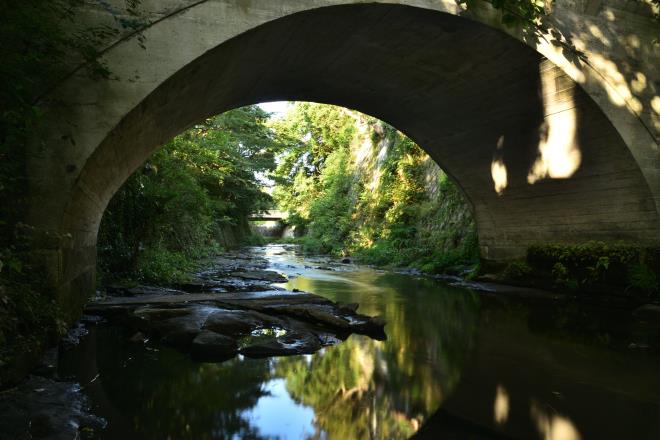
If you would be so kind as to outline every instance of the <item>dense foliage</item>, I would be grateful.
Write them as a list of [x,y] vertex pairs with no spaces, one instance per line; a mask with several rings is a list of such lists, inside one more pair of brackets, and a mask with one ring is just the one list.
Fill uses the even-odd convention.
[[274,195],[281,209],[290,211],[290,222],[309,231],[302,241],[308,252],[358,255],[365,262],[382,265],[413,265],[429,272],[439,271],[460,263],[473,262],[477,256],[476,232],[466,204],[458,189],[419,147],[401,133],[381,121],[337,107],[310,103],[296,103],[286,116],[274,124],[275,131],[289,142],[278,166]]
[[528,250],[525,262],[513,262],[502,272],[503,279],[509,282],[522,281],[526,283],[535,282],[542,286],[552,286],[560,289],[583,292],[614,292],[647,296],[660,295],[660,248],[645,248],[625,243],[588,242],[580,244],[569,245],[557,244],[544,244],[531,246]]
[[276,168],[274,158],[280,146],[273,133],[265,124],[268,114],[255,105],[238,109],[210,119],[183,133],[154,154],[145,165],[130,178],[113,198],[104,215],[99,234],[99,267],[106,278],[127,277],[155,282],[170,282],[184,278],[196,259],[210,252],[216,252],[224,245],[237,243],[248,234],[247,217],[251,212],[268,209],[271,205],[271,197],[261,190],[260,176]]

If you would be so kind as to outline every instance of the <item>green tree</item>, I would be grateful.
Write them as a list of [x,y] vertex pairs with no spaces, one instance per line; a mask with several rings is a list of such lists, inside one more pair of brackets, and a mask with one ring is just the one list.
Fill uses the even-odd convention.
[[[389,125],[368,116],[337,107],[311,103],[296,103],[285,117],[273,124],[273,128],[287,144],[278,161],[274,194],[279,207],[290,212],[290,222],[307,229],[307,235],[303,240],[303,246],[309,252],[359,255],[366,262],[376,264],[414,265],[432,273],[456,264],[475,261],[477,256],[476,234],[468,206],[459,190],[419,147],[407,137]],[[429,186],[436,190],[432,194]]]
[[128,180],[110,203],[103,218],[99,235],[100,268],[109,276],[128,276],[156,282],[169,282],[184,278],[197,259],[220,248],[219,237],[229,228],[238,236],[249,234],[246,217],[253,212],[268,209],[273,206],[270,196],[262,190],[261,176],[266,176],[275,169],[275,154],[280,150],[280,145],[271,129],[264,125],[269,115],[255,105],[231,111],[209,119],[178,136],[154,154],[143,167]]

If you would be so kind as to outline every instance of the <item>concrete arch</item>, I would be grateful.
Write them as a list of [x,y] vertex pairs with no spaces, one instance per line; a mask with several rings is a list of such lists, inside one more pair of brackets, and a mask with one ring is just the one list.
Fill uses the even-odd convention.
[[[50,277],[66,310],[77,311],[94,282],[96,233],[105,207],[116,190],[155,149],[193,123],[235,107],[268,100],[307,100],[347,106],[383,119],[410,135],[458,182],[473,206],[484,259],[502,261],[521,255],[529,244],[547,241],[626,240],[647,244],[660,244],[658,165],[639,160],[657,156],[657,144],[642,116],[628,108],[643,99],[630,95],[622,107],[596,102],[608,95],[608,84],[584,80],[581,88],[572,76],[597,76],[588,65],[577,72],[570,62],[563,69],[509,35],[478,22],[456,16],[462,12],[454,4],[430,1],[372,3],[320,0],[311,2],[231,1],[205,1],[146,30],[148,50],[138,49],[130,39],[116,45],[105,56],[120,80],[95,83],[81,75],[68,79],[51,97],[70,105],[50,114],[45,151],[36,151],[29,168],[34,180],[30,224],[58,233],[59,243],[43,252]],[[215,29],[217,23],[225,23],[229,29]],[[171,1],[175,7],[191,2]]]

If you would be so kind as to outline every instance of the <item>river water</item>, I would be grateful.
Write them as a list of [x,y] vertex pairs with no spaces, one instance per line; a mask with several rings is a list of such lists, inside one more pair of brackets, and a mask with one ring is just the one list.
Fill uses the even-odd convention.
[[92,401],[94,413],[105,418],[109,426],[98,435],[105,439],[305,439],[400,439],[417,435],[421,438],[535,438],[558,440],[592,439],[660,439],[660,359],[653,324],[633,317],[629,310],[530,295],[487,294],[450,286],[439,280],[302,257],[290,246],[269,245],[250,249],[253,254],[267,258],[272,269],[290,277],[283,287],[316,293],[335,301],[360,303],[360,313],[385,317],[387,341],[377,341],[355,334],[339,345],[327,347],[313,355],[260,359],[237,358],[221,363],[199,363],[174,350],[157,344],[131,344],[121,328],[97,325],[77,347],[60,355],[60,374],[79,380]]

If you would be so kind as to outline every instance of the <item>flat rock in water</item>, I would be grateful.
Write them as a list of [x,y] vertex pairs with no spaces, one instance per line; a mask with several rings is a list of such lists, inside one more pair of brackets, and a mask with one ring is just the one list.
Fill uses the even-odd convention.
[[320,304],[297,304],[293,305],[283,304],[276,304],[266,308],[267,310],[291,316],[309,322],[314,322],[345,331],[351,329],[351,323],[337,314],[337,310],[330,305]]
[[197,293],[215,291],[221,291],[223,292],[227,290],[227,286],[224,282],[216,280],[199,279],[195,279],[184,283],[177,284],[177,288],[187,293]]
[[153,307],[143,306],[145,307],[140,307],[133,312],[134,315],[140,318],[150,321],[157,321],[172,318],[178,317],[190,314],[191,312],[189,308],[183,308],[179,307],[171,308],[163,308]]
[[144,343],[148,341],[148,339],[144,333],[140,332],[136,332],[129,340],[130,342],[139,343]]
[[654,304],[647,304],[638,308],[633,311],[633,315],[637,316],[638,318],[647,319],[656,319],[660,322],[660,305]]
[[282,320],[272,316],[263,314],[252,310],[237,310],[219,309],[209,315],[204,324],[203,328],[227,335],[237,336],[248,334],[258,328],[270,327],[283,325]]
[[337,303],[339,310],[345,313],[353,313],[357,311],[359,307],[359,303]]
[[266,291],[217,293],[198,293],[182,295],[164,295],[141,297],[113,297],[91,303],[87,306],[87,310],[94,314],[100,314],[113,308],[120,309],[124,312],[137,305],[163,305],[167,307],[174,307],[178,305],[207,303],[220,305],[227,304],[241,304],[241,307],[252,304],[263,305],[275,303],[289,303],[293,304],[304,303],[333,304],[332,301],[318,295],[304,292],[296,292],[279,289],[271,289]]
[[106,288],[107,293],[112,296],[132,296],[155,295],[176,295],[185,294],[185,292],[180,290],[156,286],[142,285],[130,287],[123,286],[111,285]]
[[241,349],[240,353],[246,357],[259,358],[274,356],[285,356],[307,354],[312,354],[319,350],[322,346],[318,337],[312,333],[308,332],[294,331],[288,332],[283,336],[278,337],[273,340],[258,344],[250,345]]
[[238,347],[236,340],[228,336],[216,333],[208,330],[204,330],[196,336],[192,342],[191,354],[194,358],[199,360],[216,361],[226,360],[232,357],[237,353]]
[[190,313],[186,315],[167,319],[160,321],[152,322],[151,325],[152,330],[162,337],[162,341],[167,344],[183,350],[188,349],[197,335],[202,331],[202,327],[208,316],[212,312],[209,308],[200,309],[192,307]]
[[[219,339],[254,336],[261,331],[274,336],[263,341],[252,343],[239,351],[247,356],[258,357],[312,353],[322,346],[337,343],[354,333],[364,334],[381,340],[386,338],[383,327],[386,323],[379,317],[374,318],[356,313],[357,304],[338,304],[318,295],[308,293],[272,289],[263,291],[221,293],[200,293],[180,295],[152,295],[128,297],[112,297],[90,304],[87,311],[106,317],[110,321],[120,322],[136,331],[143,332],[147,338],[161,338],[162,342],[185,352],[195,352],[194,356],[204,357],[201,343],[211,336],[207,332],[217,334]],[[222,350],[218,349],[218,359],[223,358]],[[277,332],[285,333],[276,337]]]
[[196,336],[200,333],[200,329],[185,328],[181,328],[172,331],[168,333],[162,338],[162,342],[173,347],[183,351],[187,351],[190,347],[192,343]]
[[241,271],[235,271],[230,273],[230,276],[251,280],[257,280],[266,281],[272,283],[279,283],[286,282],[287,278],[281,274],[277,272],[268,270],[245,270]]
[[220,280],[209,280],[199,279],[178,285],[180,289],[190,293],[215,292],[215,293],[234,292],[248,292],[266,290],[274,290],[270,283],[277,282],[285,282],[278,278],[270,280],[255,278],[245,278],[237,276],[231,276],[228,274]]
[[77,383],[55,381],[37,376],[30,376],[17,387],[0,393],[0,439],[33,439],[68,440],[80,438],[80,431],[100,431],[106,424],[104,419],[94,416],[89,411],[89,406],[86,398]]

